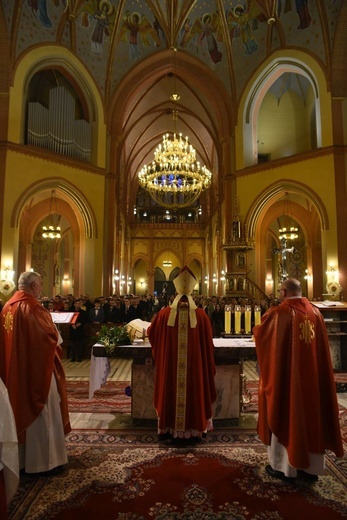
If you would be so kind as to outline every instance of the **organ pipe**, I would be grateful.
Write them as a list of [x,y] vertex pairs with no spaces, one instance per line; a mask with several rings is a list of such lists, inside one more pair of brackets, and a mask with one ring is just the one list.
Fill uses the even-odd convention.
[[68,90],[62,86],[58,86],[50,90],[49,101],[49,108],[44,107],[41,103],[36,101],[28,103],[28,116],[27,139],[27,143],[70,157],[80,159],[86,161],[90,161],[91,153],[91,127],[89,123],[83,119],[75,120],[75,100]]

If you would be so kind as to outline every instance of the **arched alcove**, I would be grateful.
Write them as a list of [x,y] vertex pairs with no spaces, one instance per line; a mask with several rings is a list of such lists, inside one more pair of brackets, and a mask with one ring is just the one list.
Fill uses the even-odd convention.
[[[322,231],[329,226],[326,210],[319,197],[311,190],[307,186],[299,185],[288,180],[284,180],[275,184],[258,196],[246,218],[246,226],[256,245],[254,254],[255,276],[256,283],[268,292],[275,292],[275,286],[279,278],[279,272],[275,273],[278,261],[273,248],[281,248],[281,243],[279,237],[279,230],[286,219],[290,219],[299,229],[299,238],[287,243],[288,248],[294,247],[297,251],[295,257],[289,258],[287,268],[288,274],[299,279],[310,295],[319,294],[322,290],[320,276],[315,279],[314,273],[320,273],[322,266]],[[305,281],[306,269],[310,271],[313,282],[308,288]],[[289,210],[286,204],[287,196],[290,202]],[[268,283],[271,278],[272,286]]]
[[[258,153],[263,154],[259,159],[272,159],[294,154],[307,149],[322,146],[321,93],[319,82],[314,72],[307,63],[296,58],[278,56],[269,61],[259,74],[253,76],[243,100],[242,110],[243,132],[243,159],[246,167],[258,163]],[[297,134],[298,126],[305,139],[298,139]],[[271,138],[277,141],[276,147],[271,142]],[[292,121],[285,115],[291,114]],[[301,105],[305,110],[299,110]],[[278,102],[282,100],[282,106]]]
[[[95,215],[85,198],[75,186],[61,179],[50,178],[32,185],[28,190],[24,191],[14,207],[11,220],[19,230],[18,265],[18,272],[33,268],[42,274],[44,281],[43,292],[47,295],[57,294],[78,293],[82,283],[81,275],[84,271],[86,240],[96,236],[97,230]],[[59,239],[43,239],[42,234],[42,225],[47,224],[47,220],[50,214],[59,218],[63,236]],[[54,207],[52,207],[52,189],[55,194],[55,199]]]
[[264,162],[289,156],[317,148],[316,101],[312,85],[304,75],[292,72],[283,72],[274,82],[267,91],[263,98],[259,108],[256,126],[257,149],[256,147],[257,162]]

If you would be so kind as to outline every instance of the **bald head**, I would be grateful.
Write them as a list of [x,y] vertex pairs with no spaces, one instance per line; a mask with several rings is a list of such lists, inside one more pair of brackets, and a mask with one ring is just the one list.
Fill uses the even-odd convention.
[[40,274],[32,271],[28,271],[21,274],[18,280],[18,289],[29,293],[36,298],[39,298],[42,288],[42,278]]
[[282,301],[287,298],[297,296],[302,296],[302,292],[301,285],[299,281],[293,278],[289,278],[283,282],[281,286],[280,293],[280,300]]

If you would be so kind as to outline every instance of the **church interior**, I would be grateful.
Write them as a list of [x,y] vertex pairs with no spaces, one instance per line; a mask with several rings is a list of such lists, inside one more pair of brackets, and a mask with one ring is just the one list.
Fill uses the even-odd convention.
[[[347,289],[347,5],[343,0],[246,0],[242,2],[209,0],[1,0],[0,15],[0,299],[3,304],[13,295],[20,273],[31,269],[43,275],[43,297],[66,296],[157,295],[173,290],[173,278],[187,264],[197,279],[195,295],[258,300],[276,295],[282,281],[289,276],[300,280],[304,295],[313,301],[343,302]],[[112,416],[73,415],[74,428],[112,428]],[[88,378],[89,360],[78,370],[67,360],[63,361],[68,380]],[[339,394],[341,406],[346,406],[346,394]],[[257,377],[253,363],[251,378]]]
[[[300,280],[309,299],[343,299],[347,276],[346,205],[346,37],[347,7],[343,1],[305,2],[270,0],[239,3],[215,1],[149,2],[115,0],[25,1],[4,0],[0,8],[1,40],[0,216],[1,298],[4,303],[12,293],[20,273],[31,268],[42,273],[44,281],[43,296],[74,294],[104,295],[160,293],[165,282],[169,288],[178,269],[187,264],[197,277],[196,293],[206,295],[259,297],[276,294],[283,272]],[[198,189],[189,185],[187,193],[195,196],[184,200],[168,194],[157,199],[146,184],[138,182],[143,166],[153,164],[155,151],[165,136],[175,136],[189,139],[197,160],[210,175]],[[43,237],[43,227],[60,227],[59,236]],[[295,238],[280,239],[283,228],[297,230]]]

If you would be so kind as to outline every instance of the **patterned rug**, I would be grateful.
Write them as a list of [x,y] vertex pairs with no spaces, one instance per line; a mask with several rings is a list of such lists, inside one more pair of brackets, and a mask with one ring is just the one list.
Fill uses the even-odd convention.
[[248,413],[256,413],[258,410],[258,381],[247,381],[242,395],[243,401],[243,412]]
[[125,394],[125,390],[130,384],[130,382],[124,382],[114,381],[106,382],[101,389],[96,391],[92,400],[89,400],[89,381],[67,381],[67,388],[69,412],[107,413],[131,413],[131,398]]
[[[131,385],[129,381],[122,382],[116,381],[107,381],[101,389],[96,391],[92,400],[89,400],[88,392],[89,392],[89,381],[68,381],[67,383],[69,410],[71,412],[103,413],[124,414],[131,414],[131,397],[125,394],[125,389]],[[247,381],[245,389],[243,393],[243,413],[256,413],[258,409],[258,381]]]
[[[121,414],[131,413],[131,398],[125,394],[125,390],[131,382],[107,381],[103,387],[95,392],[92,400],[89,399],[89,381],[67,381],[69,412],[106,413],[123,413]],[[247,413],[256,413],[258,405],[258,381],[247,381],[246,390],[244,393],[244,404],[243,411]]]
[[[243,413],[256,413],[258,410],[258,381],[249,381],[246,386],[246,390],[243,394]],[[342,435],[344,443],[347,444],[347,410],[343,406],[339,405],[339,415]]]
[[264,471],[267,460],[266,451],[254,432],[225,430],[212,432],[198,445],[160,443],[153,431],[99,431],[75,430],[67,438],[69,461],[67,469],[60,476],[34,478],[22,477],[19,490],[12,504],[9,514],[9,520],[35,520],[52,519],[72,520],[101,518],[119,520],[262,520],[301,519],[330,520],[347,518],[347,460],[337,460],[328,453],[326,474],[313,484],[301,481],[291,485],[272,478]]

